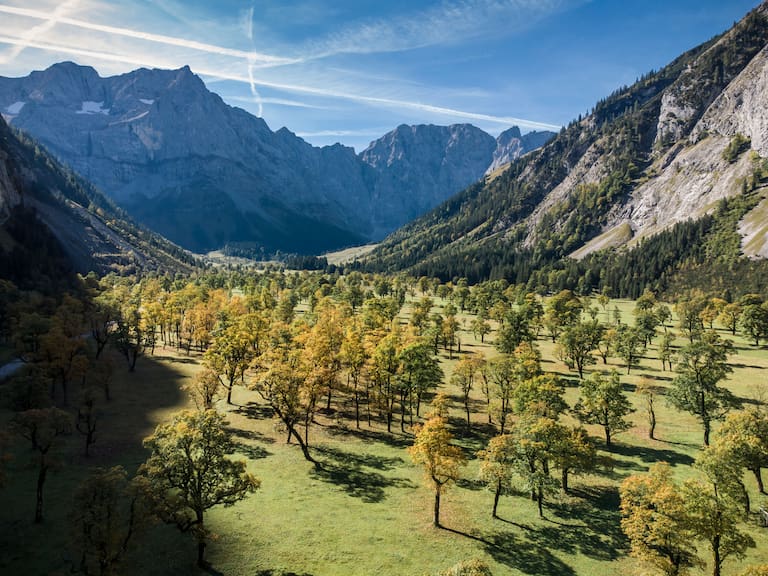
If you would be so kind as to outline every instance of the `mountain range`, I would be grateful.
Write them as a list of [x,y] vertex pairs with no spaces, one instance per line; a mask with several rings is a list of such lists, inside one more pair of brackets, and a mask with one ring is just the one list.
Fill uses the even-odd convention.
[[101,78],[93,68],[64,62],[22,78],[0,78],[0,111],[9,123],[33,137],[75,172],[96,185],[137,220],[184,247],[201,252],[233,244],[287,252],[310,253],[378,240],[481,178],[484,173],[529,152],[553,136],[551,132],[523,134],[515,127],[495,138],[472,125],[434,126],[400,126],[376,141],[360,154],[343,145],[313,147],[284,127],[274,133],[262,119],[227,104],[186,67],[173,71],[141,69],[115,77]]
[[[540,149],[512,162],[505,171],[488,176],[388,237],[364,264],[374,270],[409,270],[412,274],[476,280],[501,277],[525,283],[535,274],[546,286],[548,276],[571,286],[582,277],[586,289],[627,283],[638,270],[623,271],[611,280],[604,254],[629,254],[634,247],[648,249],[648,242],[659,235],[679,233],[679,226],[731,211],[733,222],[720,229],[721,237],[702,223],[700,257],[714,263],[723,245],[729,245],[734,259],[740,254],[753,258],[768,257],[768,189],[768,19],[768,2],[763,2],[729,31],[684,54],[659,71],[652,72],[597,103],[589,114],[578,118]],[[691,247],[681,246],[678,254],[648,262],[648,269],[656,270],[656,280],[675,271],[658,266],[660,259],[682,267]],[[738,198],[740,209],[735,212],[721,202]]]

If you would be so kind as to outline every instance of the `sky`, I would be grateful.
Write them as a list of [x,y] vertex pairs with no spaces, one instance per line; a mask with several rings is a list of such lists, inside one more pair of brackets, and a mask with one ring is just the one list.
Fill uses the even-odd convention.
[[314,145],[340,143],[362,150],[372,141],[401,124],[473,124],[494,135],[516,124],[522,131],[556,129],[589,110],[600,99],[651,70],[663,67],[678,55],[724,31],[760,3],[754,0],[258,0],[0,0],[0,76],[23,76],[66,59],[94,67],[103,76],[121,74],[140,67],[175,69],[187,65],[228,103],[262,117],[273,131],[284,126]]

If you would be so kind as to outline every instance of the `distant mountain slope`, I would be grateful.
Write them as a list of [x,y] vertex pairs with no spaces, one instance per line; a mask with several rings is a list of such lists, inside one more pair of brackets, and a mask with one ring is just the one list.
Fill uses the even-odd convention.
[[[523,283],[537,270],[571,256],[583,259],[596,250],[638,245],[641,240],[691,218],[699,218],[715,209],[720,199],[745,194],[762,195],[764,159],[768,152],[768,3],[763,3],[725,34],[685,54],[661,70],[648,75],[597,104],[591,114],[572,123],[538,151],[514,161],[505,172],[470,187],[420,219],[395,232],[368,259],[371,269],[407,269],[417,274],[437,275],[446,278],[465,276],[477,279],[503,276]],[[758,255],[754,241],[744,247]]]
[[[186,67],[175,71],[142,69],[119,76],[102,78],[91,68],[63,62],[23,78],[0,78],[0,112],[15,126],[32,135],[77,172],[94,183],[140,221],[187,248],[202,251],[233,243],[251,244],[273,250],[310,253],[378,239],[482,177],[492,161],[496,147],[492,137],[469,125],[439,127],[431,126],[401,127],[374,143],[358,157],[353,149],[339,145],[316,149],[284,128],[273,133],[263,120],[224,103],[219,96],[208,91],[201,80]],[[517,147],[506,152],[510,158],[530,148],[519,142]]]
[[108,200],[86,183],[61,166],[52,157],[29,140],[21,139],[0,118],[0,278],[10,279],[21,284],[47,282],[55,283],[73,271],[86,273],[92,270],[101,273],[112,271],[123,273],[152,270],[172,272],[191,270],[195,263],[188,253],[159,236],[134,225]]

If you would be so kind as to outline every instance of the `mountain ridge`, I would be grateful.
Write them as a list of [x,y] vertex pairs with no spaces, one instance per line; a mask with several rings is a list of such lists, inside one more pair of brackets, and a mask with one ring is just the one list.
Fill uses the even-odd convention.
[[[768,112],[765,108],[768,62],[768,3],[764,2],[729,31],[689,51],[658,71],[651,73],[597,103],[591,113],[572,122],[542,148],[511,163],[507,170],[472,186],[390,236],[365,262],[373,270],[406,270],[417,275],[435,275],[444,279],[504,277],[524,283],[541,268],[568,269],[569,256],[586,257],[597,249],[629,247],[684,220],[712,212],[720,199],[761,191]],[[727,151],[739,137],[750,143],[731,159]]]
[[[264,120],[227,104],[186,67],[174,71],[142,69],[102,79],[94,69],[71,63],[61,63],[23,78],[0,78],[0,109],[13,125],[29,133],[82,176],[94,182],[138,220],[183,245],[198,250],[217,248],[229,243],[257,244],[270,251],[314,252],[377,240],[482,177],[494,160],[494,152],[507,159],[530,149],[530,143],[510,138],[504,148],[489,135],[469,125],[400,127],[381,137],[359,154],[342,145],[315,148],[285,128],[272,132]],[[378,163],[378,155],[389,156],[411,138],[399,164]]]

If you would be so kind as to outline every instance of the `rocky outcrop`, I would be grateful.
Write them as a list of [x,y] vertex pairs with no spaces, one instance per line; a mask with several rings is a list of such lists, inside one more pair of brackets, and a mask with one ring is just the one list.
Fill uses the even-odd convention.
[[425,212],[480,178],[488,166],[496,147],[496,141],[490,135],[470,124],[446,126],[429,125],[409,126],[403,125],[371,144],[361,155],[361,160],[373,169],[372,187],[374,236],[381,236]]
[[522,135],[519,128],[515,126],[503,132],[497,137],[496,146],[491,164],[486,170],[486,174],[490,174],[494,172],[527,153],[537,149],[544,145],[555,136],[555,133],[548,131],[533,131]]
[[768,108],[766,104],[766,95],[768,95],[768,46],[755,57],[735,80],[724,90],[707,110],[692,132],[692,140],[696,141],[707,133],[715,133],[730,137],[741,134],[749,138],[753,149],[763,157],[768,157]]

